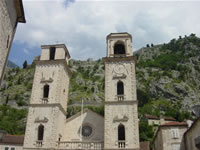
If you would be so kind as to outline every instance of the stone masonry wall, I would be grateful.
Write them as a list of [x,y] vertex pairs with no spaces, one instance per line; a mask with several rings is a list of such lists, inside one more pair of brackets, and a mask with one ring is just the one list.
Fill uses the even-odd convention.
[[16,27],[17,14],[16,13],[14,5],[14,0],[1,0],[0,3],[0,84],[3,78],[3,75],[7,61],[9,53],[11,46],[15,31]]

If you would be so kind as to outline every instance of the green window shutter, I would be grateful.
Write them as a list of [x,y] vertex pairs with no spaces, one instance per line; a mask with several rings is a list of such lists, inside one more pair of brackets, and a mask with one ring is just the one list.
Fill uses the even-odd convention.
[[3,150],[9,150],[9,147],[5,147],[5,149]]

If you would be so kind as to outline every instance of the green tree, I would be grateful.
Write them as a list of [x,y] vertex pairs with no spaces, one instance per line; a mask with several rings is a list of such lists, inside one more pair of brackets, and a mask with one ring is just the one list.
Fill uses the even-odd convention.
[[23,69],[26,69],[28,65],[26,59],[23,64]]

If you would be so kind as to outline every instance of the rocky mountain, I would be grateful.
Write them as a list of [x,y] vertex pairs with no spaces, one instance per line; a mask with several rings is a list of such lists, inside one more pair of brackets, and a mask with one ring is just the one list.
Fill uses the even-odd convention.
[[[148,113],[154,115],[162,115],[171,116],[181,121],[181,120],[191,117],[190,113],[194,105],[194,107],[200,104],[200,38],[196,37],[194,33],[189,36],[181,37],[177,39],[172,39],[169,43],[149,46],[143,48],[133,53],[137,58],[136,72],[137,80],[137,93],[139,104],[139,112],[140,116],[145,113]],[[102,114],[103,116],[103,109],[102,105],[104,100],[104,66],[100,59],[95,61],[89,59],[85,61],[75,60],[71,59],[69,65],[72,71],[72,76],[70,82],[69,98],[68,105],[69,103],[68,116],[72,115],[80,110],[81,99],[84,101],[84,105]],[[7,68],[3,83],[0,89],[0,104],[8,106],[21,110],[27,109],[28,102],[30,97],[35,67],[34,63],[25,69],[17,68]],[[0,119],[0,129],[2,127]]]
[[190,108],[200,103],[200,43],[200,39],[193,34],[189,36],[185,36],[184,38],[180,37],[177,39],[172,39],[169,43],[165,44],[159,45],[143,48],[138,51],[134,53],[137,57],[137,88],[142,91],[148,94],[151,98],[156,99],[160,99],[167,100],[173,103],[179,102],[186,108]]

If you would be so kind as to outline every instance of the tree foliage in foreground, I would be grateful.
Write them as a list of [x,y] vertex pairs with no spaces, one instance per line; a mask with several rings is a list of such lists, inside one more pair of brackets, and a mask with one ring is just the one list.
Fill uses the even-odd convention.
[[25,130],[26,121],[25,119],[27,115],[27,109],[23,109],[17,110],[19,109],[11,108],[10,106],[6,105],[0,105],[0,129],[7,131],[7,133],[11,134],[15,134],[20,135],[24,134]]

